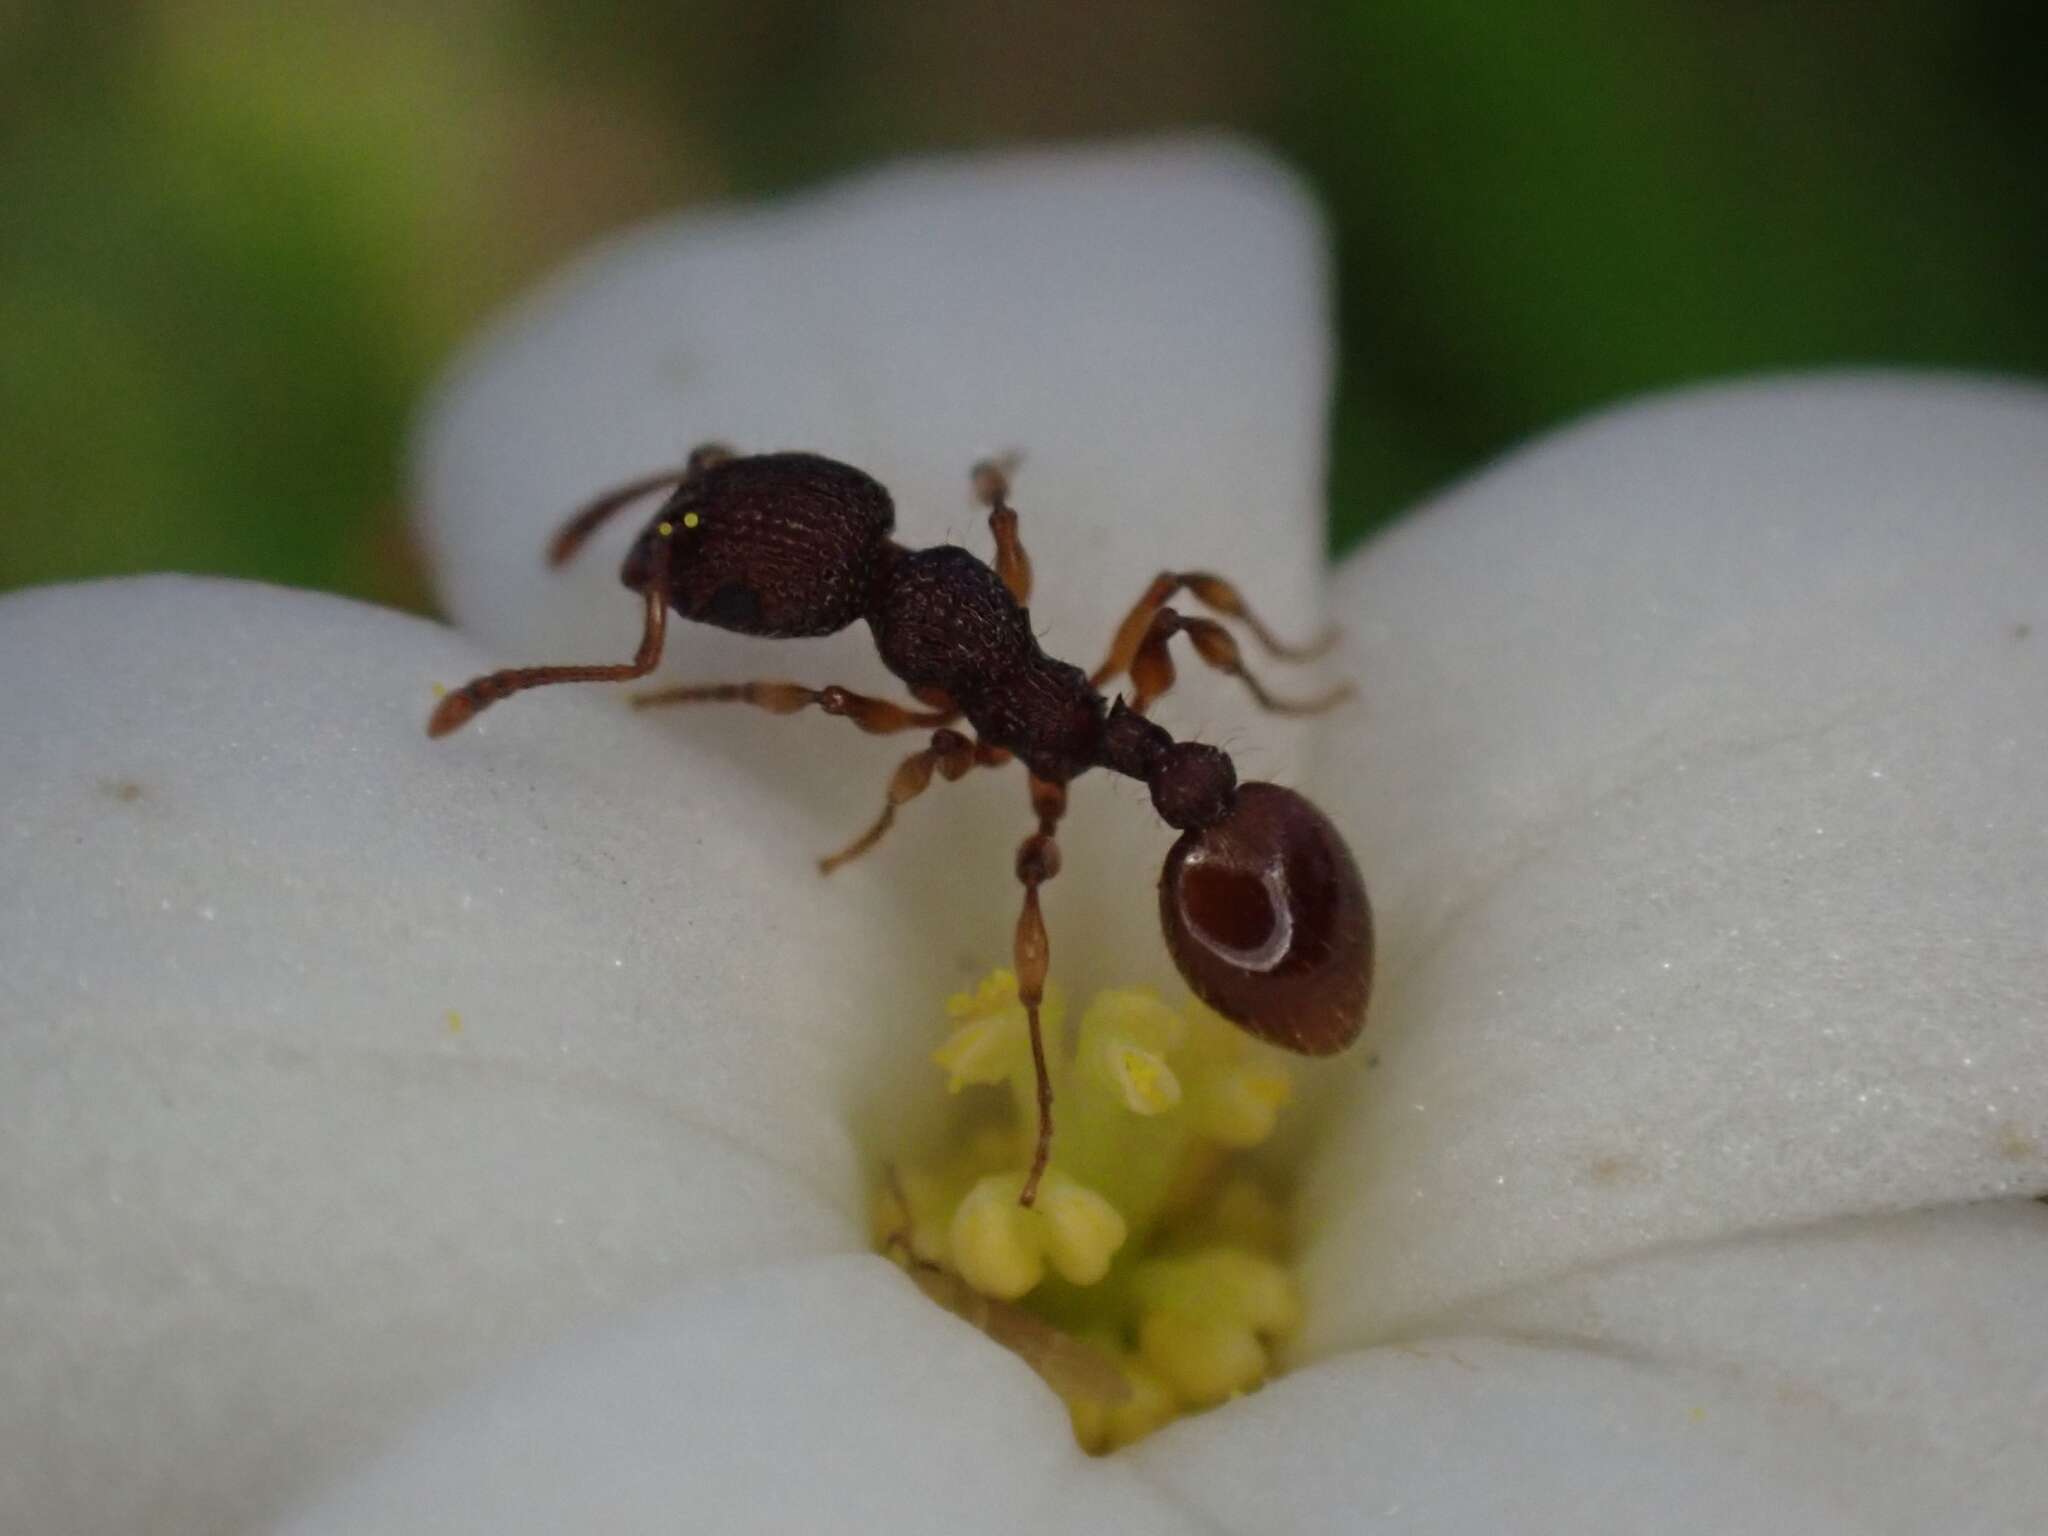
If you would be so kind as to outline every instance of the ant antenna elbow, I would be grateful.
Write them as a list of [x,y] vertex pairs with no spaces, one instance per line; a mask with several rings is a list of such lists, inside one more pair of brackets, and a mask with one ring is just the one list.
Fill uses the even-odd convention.
[[654,492],[673,489],[689,482],[705,471],[734,457],[734,450],[723,443],[705,443],[692,450],[683,468],[648,475],[615,487],[584,506],[560,527],[549,543],[546,558],[549,568],[558,568],[567,563],[598,528],[624,507]]
[[623,508],[656,491],[670,489],[682,483],[692,471],[685,469],[664,472],[639,479],[617,487],[584,506],[559,528],[548,544],[546,559],[549,568],[559,568],[567,563],[598,528]]

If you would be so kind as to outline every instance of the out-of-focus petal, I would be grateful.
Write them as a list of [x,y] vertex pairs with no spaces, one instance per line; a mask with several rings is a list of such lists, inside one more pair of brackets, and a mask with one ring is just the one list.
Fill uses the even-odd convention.
[[237,584],[165,578],[21,593],[0,608],[0,1156],[0,1524],[38,1530],[231,1528],[273,1512],[484,1369],[537,1348],[565,1329],[709,1272],[860,1245],[861,1173],[846,1117],[872,1037],[900,1020],[899,1058],[917,1054],[920,1018],[903,1008],[893,914],[824,889],[776,797],[717,760],[691,764],[688,792],[676,788],[677,744],[595,697],[561,699],[551,717],[505,710],[438,744],[422,734],[432,682],[455,682],[483,658],[450,632],[337,600]]
[[290,1524],[297,1536],[474,1532],[502,1536],[599,1528],[620,1535],[690,1530],[743,1534],[828,1531],[1038,1536],[1045,1532],[1178,1533],[1188,1526],[1171,1501],[1117,1462],[1090,1461],[1075,1444],[1065,1410],[1025,1367],[925,1300],[901,1274],[878,1260],[851,1258],[791,1265],[703,1286],[530,1364],[424,1423],[391,1457]]
[[1383,974],[1365,1049],[1376,1060],[1311,1178],[1309,1355],[1425,1327],[1473,1299],[1670,1244],[2048,1188],[2048,492],[2048,394],[2032,388],[1942,379],[1862,377],[1716,389],[1619,412],[1538,445],[1460,489],[1346,566],[1339,583],[1369,699],[1361,714],[1331,719],[1319,779],[1357,844],[1381,920]]

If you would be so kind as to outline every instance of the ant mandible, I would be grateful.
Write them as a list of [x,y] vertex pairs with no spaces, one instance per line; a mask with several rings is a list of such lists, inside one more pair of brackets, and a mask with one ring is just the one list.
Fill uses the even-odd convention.
[[[441,699],[426,729],[440,738],[509,694],[554,683],[639,679],[656,669],[668,614],[770,639],[825,636],[865,619],[882,661],[927,708],[920,710],[843,689],[772,681],[676,687],[635,697],[635,706],[731,701],[786,715],[814,705],[874,735],[930,728],[929,744],[894,770],[879,819],[849,846],[819,862],[826,875],[871,848],[933,779],[1021,760],[1038,826],[1022,843],[1014,867],[1024,892],[1013,957],[1036,1069],[1038,1137],[1019,1203],[1030,1206],[1051,1153],[1052,1089],[1038,1020],[1050,950],[1038,891],[1061,867],[1056,833],[1072,778],[1097,766],[1145,783],[1158,814],[1181,834],[1163,864],[1158,895],[1164,938],[1180,972],[1199,999],[1254,1035],[1301,1054],[1330,1055],[1351,1043],[1363,1027],[1373,960],[1372,916],[1358,869],[1336,827],[1302,795],[1270,783],[1237,781],[1232,759],[1216,746],[1176,740],[1144,713],[1176,680],[1168,642],[1184,633],[1205,664],[1242,680],[1266,710],[1310,714],[1337,703],[1347,690],[1298,704],[1274,698],[1243,665],[1236,641],[1222,624],[1168,606],[1178,592],[1245,626],[1271,655],[1307,660],[1328,646],[1286,647],[1251,613],[1231,584],[1207,572],[1161,572],[1122,620],[1103,663],[1091,674],[1042,652],[1028,618],[1032,571],[1009,499],[1010,460],[984,461],[971,474],[996,542],[994,568],[957,545],[912,550],[893,541],[894,507],[888,491],[863,471],[816,454],[789,452],[744,456],[716,443],[695,449],[684,467],[626,483],[588,503],[551,540],[547,561],[559,567],[620,509],[659,490],[671,493],[629,550],[620,575],[644,602],[643,638],[630,664],[514,668],[479,677]],[[1128,673],[1133,693],[1108,703],[1100,688]],[[951,728],[964,715],[974,739]]]

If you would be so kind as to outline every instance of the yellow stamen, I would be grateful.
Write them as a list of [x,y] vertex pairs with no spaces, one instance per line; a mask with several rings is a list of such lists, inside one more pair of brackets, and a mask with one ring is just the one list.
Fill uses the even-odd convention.
[[1105,1070],[1120,1090],[1125,1103],[1135,1113],[1148,1116],[1160,1114],[1177,1106],[1183,1097],[1179,1079],[1162,1055],[1148,1050],[1127,1039],[1111,1039],[1102,1043]]
[[1257,1145],[1270,1136],[1280,1110],[1291,1098],[1292,1086],[1284,1071],[1261,1064],[1238,1064],[1212,1072],[1201,1080],[1197,1101],[1197,1112],[1202,1132],[1225,1146],[1243,1148]]
[[1140,1324],[1140,1353],[1179,1398],[1197,1406],[1213,1406],[1261,1383],[1267,1371],[1268,1352],[1251,1330],[1234,1324],[1200,1320],[1173,1313],[1151,1313]]
[[1044,1251],[1034,1212],[1017,1204],[1017,1180],[1003,1175],[992,1175],[977,1182],[955,1212],[949,1234],[950,1254],[958,1273],[979,1292],[1003,1300],[1015,1300],[1035,1288],[1044,1275]]
[[932,1054],[953,1094],[975,1086],[1003,1088],[940,1158],[893,1170],[873,1209],[876,1243],[907,1267],[925,1293],[1023,1357],[1066,1400],[1078,1441],[1094,1453],[1126,1446],[1172,1418],[1256,1388],[1272,1369],[1274,1348],[1299,1326],[1301,1306],[1285,1261],[1288,1247],[1285,1205],[1230,1163],[1236,1150],[1266,1140],[1292,1089],[1282,1058],[1193,1001],[1176,1009],[1148,989],[1111,989],[1090,1000],[1070,1056],[1064,1046],[1064,1005],[1050,990],[1040,1014],[1058,1104],[1054,1157],[1030,1209],[1016,1203],[1035,1128],[1035,1078],[1026,1019],[1013,973],[998,970],[945,1004],[950,1033]]
[[1078,1184],[1057,1170],[1049,1170],[1041,1185],[1036,1208],[1044,1225],[1043,1247],[1058,1274],[1078,1286],[1094,1285],[1107,1274],[1112,1259],[1127,1237],[1126,1220],[1102,1196]]
[[[933,1054],[933,1060],[948,1073],[949,1091],[958,1093],[965,1085],[997,1083],[1031,1071],[1028,1015],[1019,998],[1015,973],[1001,968],[987,976],[972,993],[958,993],[948,999],[945,1012],[957,1027]],[[1050,1052],[1061,1038],[1065,1012],[1064,999],[1056,987],[1048,986],[1040,1011],[1041,1030]]]
[[1028,1049],[1028,1040],[1020,1040],[1021,1031],[1006,1018],[999,1015],[974,1018],[957,1028],[933,1054],[932,1061],[948,1073],[948,1092],[957,1093],[968,1084],[989,1084],[1003,1082],[1013,1070],[1020,1049]]

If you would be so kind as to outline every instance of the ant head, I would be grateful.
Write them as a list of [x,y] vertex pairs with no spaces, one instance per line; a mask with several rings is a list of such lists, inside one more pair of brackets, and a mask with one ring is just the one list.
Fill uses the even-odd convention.
[[[644,592],[657,576],[657,547],[666,542],[674,551],[676,534],[679,530],[677,522],[665,505],[663,510],[639,533],[629,550],[621,568],[620,579],[625,586],[636,592]],[[673,562],[673,552],[667,560]]]
[[1371,911],[1358,869],[1335,826],[1305,798],[1276,784],[1253,782],[1240,785],[1220,819],[1186,829],[1167,855],[1160,882],[1161,921],[1169,950],[1192,991],[1206,1004],[1258,1037],[1306,1055],[1332,1054],[1354,1041],[1364,1024],[1373,960]]
[[742,633],[782,638],[831,634],[862,617],[875,573],[885,558],[894,510],[887,491],[859,470],[810,454],[780,453],[719,458],[691,469],[634,542],[620,571],[623,584],[639,592],[663,581],[671,607],[687,619]]

